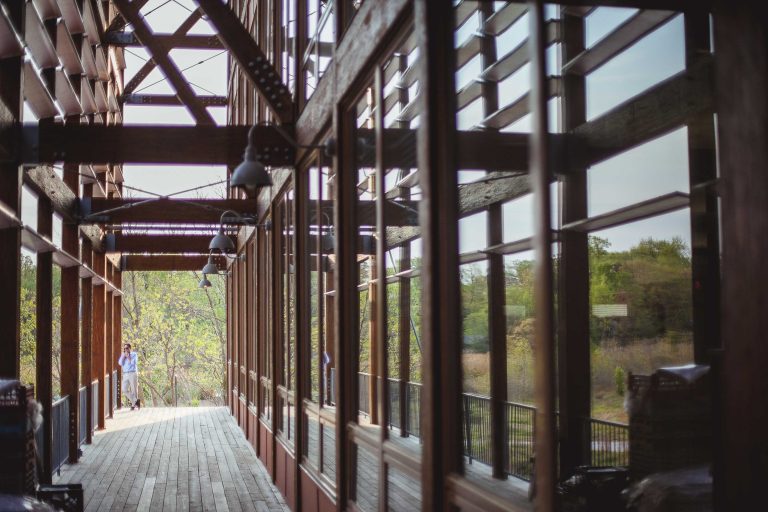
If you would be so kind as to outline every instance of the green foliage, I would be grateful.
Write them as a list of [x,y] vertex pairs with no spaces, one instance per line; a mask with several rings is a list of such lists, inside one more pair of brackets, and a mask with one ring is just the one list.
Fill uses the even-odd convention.
[[225,297],[225,285],[223,279],[211,279],[213,286],[207,289],[197,289],[198,277],[186,272],[128,272],[123,275],[123,343],[130,343],[139,356],[140,387],[146,403],[154,405],[197,405],[203,402],[222,404],[225,373],[224,350],[226,344]]
[[625,390],[625,386],[626,378],[624,370],[620,366],[616,366],[614,374],[615,378],[616,391],[619,396],[624,396]]

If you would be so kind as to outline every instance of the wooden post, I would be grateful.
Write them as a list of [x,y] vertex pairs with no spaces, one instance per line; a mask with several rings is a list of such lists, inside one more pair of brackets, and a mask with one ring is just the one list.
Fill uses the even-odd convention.
[[[81,282],[81,338],[82,352],[81,385],[86,388],[86,409],[84,413],[86,418],[86,443],[90,444],[92,440],[92,433],[94,429],[92,414],[94,397],[92,392],[93,368],[92,336],[93,330],[93,289],[91,277],[82,277]],[[82,263],[87,266],[92,266],[93,254],[90,241],[82,240]],[[85,190],[87,197],[89,189]],[[88,184],[89,188],[93,186]]]
[[[53,261],[51,252],[37,252],[36,306],[36,395],[38,402],[42,404],[43,422],[42,426],[44,439],[42,449],[42,468],[41,483],[51,483],[52,465],[52,444],[53,440],[52,417],[52,317],[53,303],[52,299]],[[50,238],[52,234],[52,218],[53,213],[50,200],[41,195],[38,200],[38,222],[37,231],[42,235]]]
[[[561,248],[558,303],[558,352],[560,431],[560,479],[569,477],[578,465],[590,464],[590,428],[585,420],[591,416],[591,387],[590,366],[588,233],[569,230],[561,231]],[[569,167],[561,179],[562,191],[562,224],[587,218],[587,180],[586,169]],[[580,74],[566,73],[564,77],[562,120],[563,131],[568,132],[586,121],[585,78]],[[563,37],[563,58],[566,63],[584,50],[584,18],[563,8],[561,22]]]
[[417,157],[422,198],[419,205],[419,217],[423,235],[422,316],[423,377],[421,427],[424,442],[422,454],[422,480],[423,510],[448,510],[447,487],[449,474],[463,472],[461,441],[461,385],[460,297],[458,247],[458,189],[455,147],[456,115],[456,101],[454,69],[454,11],[438,2],[419,0],[415,2],[415,27],[420,56],[418,62],[422,99],[417,141]]
[[713,415],[724,419],[724,432],[715,461],[722,460],[724,466],[716,468],[715,492],[723,491],[722,501],[718,501],[719,510],[748,510],[765,501],[765,482],[764,475],[768,474],[768,403],[765,399],[768,388],[768,345],[763,341],[768,330],[768,318],[764,283],[768,282],[766,259],[768,252],[768,145],[768,96],[765,91],[768,80],[768,6],[764,3],[749,2],[737,3],[715,0],[713,14],[715,57],[716,104],[718,108],[718,139],[720,154],[722,240],[722,332],[724,350],[722,380],[714,385],[723,393],[724,410]]
[[[0,274],[3,278],[3,285],[0,289],[0,357],[0,377],[18,379],[20,372],[20,340],[21,232],[19,227],[0,228]],[[23,108],[23,55],[0,60],[0,121],[4,124],[10,124],[20,121]],[[22,169],[16,161],[0,163],[0,201],[20,217],[22,180]],[[7,6],[10,21],[23,33],[26,2],[11,2]],[[0,144],[0,152],[12,154],[15,149],[16,141],[14,137],[4,137]]]
[[[116,391],[117,397],[117,409],[120,409],[122,405],[122,367],[117,364],[117,360],[122,352],[122,295],[116,294],[113,298],[114,302],[113,307],[113,329],[114,345],[113,363],[116,369],[117,381]],[[118,268],[113,273],[114,279],[113,283],[118,289],[122,290],[122,273]]]
[[[114,387],[112,382],[113,376],[113,369],[116,364],[116,358],[114,355],[113,332],[113,293],[111,290],[106,292],[105,309],[105,372],[109,377],[109,384],[108,389],[104,391],[108,401],[108,417],[113,418],[113,406],[114,400],[113,391]],[[108,262],[107,267],[112,267]],[[112,272],[107,272],[108,277]]]
[[[105,390],[105,336],[106,332],[105,325],[105,286],[102,284],[93,285],[93,295],[92,299],[93,307],[92,350],[92,380],[98,380],[98,404],[97,419],[98,429],[105,429],[104,400],[110,395]],[[98,275],[103,277],[105,274],[105,254],[93,252],[94,270]]]
[[542,0],[529,1],[531,56],[531,108],[533,133],[530,144],[530,171],[534,200],[534,238],[535,264],[534,275],[535,324],[534,387],[536,411],[535,416],[535,467],[534,476],[536,487],[534,502],[535,510],[543,512],[552,512],[555,507],[556,462],[555,375],[555,354],[553,324],[553,278],[550,191],[549,135],[548,130],[545,37],[545,26]]
[[[78,321],[79,311],[80,289],[79,266],[72,266],[61,269],[61,314],[61,379],[62,395],[70,396],[69,405],[69,462],[74,463],[78,461],[80,404],[79,395],[80,355],[80,327]],[[66,223],[63,228],[62,239],[62,247],[64,251],[76,258],[80,258],[79,235],[78,225]],[[75,195],[79,197],[79,166],[75,164],[65,164],[63,172],[64,182]],[[79,123],[79,117],[74,117],[67,120],[68,123]]]

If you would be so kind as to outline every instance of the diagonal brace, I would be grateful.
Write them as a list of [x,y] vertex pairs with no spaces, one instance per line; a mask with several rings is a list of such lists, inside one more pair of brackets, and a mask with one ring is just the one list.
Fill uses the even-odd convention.
[[215,28],[219,38],[239,65],[245,75],[254,86],[260,96],[274,113],[281,124],[289,124],[293,122],[295,110],[292,95],[281,79],[277,70],[231,9],[219,0],[195,0],[203,12],[208,16],[208,20]]
[[154,61],[161,69],[174,89],[179,99],[187,108],[199,125],[215,125],[215,122],[204,106],[197,98],[191,87],[175,64],[170,58],[168,48],[154,39],[152,31],[136,9],[128,0],[113,0],[115,5],[126,21],[133,25],[135,35],[145,46]]
[[[130,95],[139,86],[154,69],[156,65],[154,61],[150,59],[146,62],[132,78],[124,88],[124,95]],[[195,10],[178,28],[173,34],[173,36],[183,36],[193,27],[202,16],[202,14],[199,10]]]

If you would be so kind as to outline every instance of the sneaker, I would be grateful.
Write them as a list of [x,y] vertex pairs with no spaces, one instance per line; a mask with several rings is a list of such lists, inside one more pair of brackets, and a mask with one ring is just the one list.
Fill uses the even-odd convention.
[[136,409],[135,408],[133,405],[129,408],[132,410]]

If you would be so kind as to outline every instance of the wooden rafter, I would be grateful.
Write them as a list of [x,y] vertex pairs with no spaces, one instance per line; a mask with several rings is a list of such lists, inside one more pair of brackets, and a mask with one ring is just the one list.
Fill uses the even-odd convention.
[[169,49],[153,37],[153,32],[141,16],[135,6],[126,0],[114,0],[114,4],[128,22],[132,24],[136,35],[146,48],[153,60],[161,69],[174,89],[181,102],[185,105],[198,124],[205,125],[215,125],[215,122],[204,106],[197,98],[191,87],[169,55]]
[[[124,88],[123,94],[131,94],[146,78],[156,66],[155,62],[151,59],[145,63],[141,67]],[[188,16],[188,17],[177,29],[172,35],[175,36],[184,36],[197,22],[201,18],[202,14],[199,10],[196,10]]]
[[[169,34],[159,34],[154,34],[155,39],[169,48],[194,49],[206,49],[211,50],[222,49],[223,45],[217,36],[205,35]],[[142,47],[143,45],[133,32],[107,32],[105,35],[106,42],[112,46],[127,47]],[[194,13],[188,18],[192,19]]]
[[[93,198],[89,200],[83,200],[81,214],[86,220],[82,223],[102,223],[106,222],[115,223],[125,222],[148,223],[184,223],[217,224],[223,212],[227,210],[232,210],[244,215],[256,211],[256,199],[159,199],[141,204],[145,199],[115,199]],[[225,219],[232,223],[240,223],[239,219]],[[98,212],[106,212],[102,216]]]
[[266,55],[229,7],[218,0],[196,0],[197,4],[208,17],[209,21],[215,28],[221,41],[229,50],[231,55],[239,65],[245,75],[254,86],[260,96],[274,113],[282,124],[292,123],[294,118],[294,106],[292,97],[290,92],[281,79],[278,71],[269,61]]
[[209,252],[208,247],[211,240],[211,235],[127,235],[119,234],[108,234],[105,239],[106,251],[127,254],[139,254],[143,253],[160,254],[205,254]]
[[[178,106],[182,104],[176,95],[155,95],[133,94],[129,94],[121,97],[123,104],[136,105]],[[202,102],[206,106],[227,106],[227,98],[223,96],[198,96],[198,100]]]
[[[128,255],[121,258],[121,271],[200,271],[207,262],[207,256],[202,255],[186,256],[156,255]],[[218,256],[213,257],[220,271],[225,271],[225,258]]]

